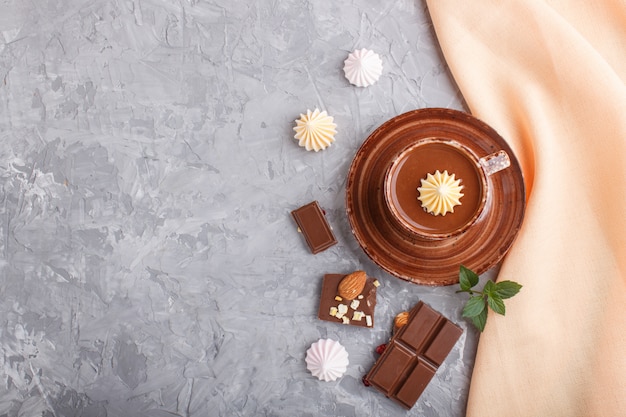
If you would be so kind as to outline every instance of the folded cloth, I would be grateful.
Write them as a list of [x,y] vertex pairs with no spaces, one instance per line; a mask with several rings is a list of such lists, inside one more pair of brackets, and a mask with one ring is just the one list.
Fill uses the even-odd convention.
[[622,0],[426,0],[443,54],[472,114],[490,124],[509,142],[521,163],[527,186],[527,210],[522,229],[501,267],[498,280],[511,279],[524,285],[520,293],[507,301],[506,317],[490,313],[485,330],[480,338],[467,407],[467,416],[586,416],[626,416],[626,2]]

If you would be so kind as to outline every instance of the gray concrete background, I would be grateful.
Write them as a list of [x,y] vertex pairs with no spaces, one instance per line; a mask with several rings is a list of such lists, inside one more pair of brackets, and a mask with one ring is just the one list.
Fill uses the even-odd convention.
[[[377,1],[232,0],[3,0],[0,9],[0,416],[463,416],[478,335],[459,314],[466,296],[455,294],[455,287],[435,288],[417,286],[392,277],[369,260],[351,234],[345,212],[344,198],[347,169],[359,145],[379,124],[403,112],[422,107],[463,108],[463,101],[441,57],[425,4],[420,0]],[[374,348],[389,338],[394,315],[423,299],[467,330],[416,406],[409,413],[360,381],[376,359]],[[322,275],[331,272],[347,273],[359,268],[382,281],[373,330],[318,321],[316,313]],[[289,211],[316,199],[324,208],[340,243],[323,253],[312,255],[297,232]],[[305,351],[315,340],[328,337],[338,340],[347,348],[351,365],[338,382],[320,382],[305,370]],[[321,153],[308,152],[297,146],[292,129],[299,114],[316,107],[327,110],[338,125],[335,144]],[[364,47],[379,53],[385,65],[380,82],[366,89],[351,86],[343,76],[343,61],[352,50]]]

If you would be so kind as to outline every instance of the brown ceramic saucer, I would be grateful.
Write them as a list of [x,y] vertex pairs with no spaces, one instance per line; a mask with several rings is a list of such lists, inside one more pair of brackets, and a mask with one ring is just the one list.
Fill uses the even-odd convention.
[[[428,108],[411,111],[393,118],[382,125],[368,137],[357,152],[348,173],[346,196],[346,208],[353,234],[367,255],[378,265],[393,275],[417,284],[432,285],[448,285],[457,283],[461,263],[481,275],[501,260],[512,244],[522,223],[525,207],[525,189],[521,168],[510,147],[491,127],[467,113],[449,109]],[[482,208],[477,218],[473,218],[467,227],[460,227],[458,233],[444,233],[438,238],[431,238],[414,233],[400,224],[385,196],[386,178],[395,161],[417,144],[425,141],[459,144],[476,159],[485,158],[500,151],[505,151],[510,161],[510,167],[482,178],[486,183],[486,194]]]

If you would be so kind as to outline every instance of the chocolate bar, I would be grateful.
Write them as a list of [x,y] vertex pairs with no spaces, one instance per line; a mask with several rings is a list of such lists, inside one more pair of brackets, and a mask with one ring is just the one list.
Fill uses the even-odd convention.
[[[337,300],[339,284],[346,275],[342,274],[325,274],[323,280],[318,313],[318,318],[321,320],[370,328],[374,326],[374,314],[376,303],[376,298],[377,280],[374,278],[367,278],[364,288],[361,292],[361,297],[358,297],[353,300]],[[337,314],[344,309],[345,313]],[[343,309],[340,305],[346,306]],[[357,303],[353,304],[356,299]]]
[[365,378],[365,381],[409,410],[416,402],[463,332],[461,328],[421,301],[410,312],[408,322],[396,332],[381,355]]
[[292,215],[304,237],[312,253],[315,254],[327,249],[337,243],[337,241],[317,201],[314,201],[290,212]]

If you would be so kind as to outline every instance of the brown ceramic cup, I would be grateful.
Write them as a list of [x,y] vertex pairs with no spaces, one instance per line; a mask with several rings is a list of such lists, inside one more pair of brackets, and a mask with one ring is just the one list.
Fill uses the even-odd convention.
[[[391,161],[386,171],[384,182],[384,201],[391,220],[399,227],[418,237],[426,239],[446,239],[464,232],[479,218],[484,209],[489,197],[489,185],[488,176],[508,167],[510,163],[507,153],[501,150],[481,158],[477,157],[469,148],[454,140],[434,138],[425,138],[414,143],[397,154]],[[454,206],[454,212],[449,212],[444,215],[433,215],[425,210],[418,199],[419,193],[417,188],[421,186],[421,179],[425,179],[429,173],[433,174],[437,170],[453,174],[463,187],[460,205]]]

